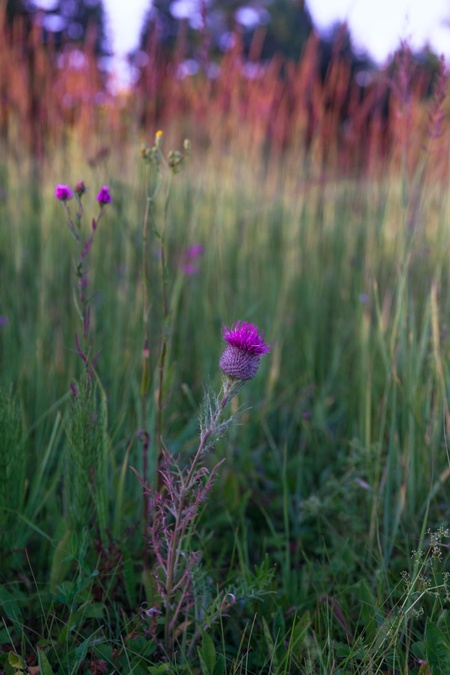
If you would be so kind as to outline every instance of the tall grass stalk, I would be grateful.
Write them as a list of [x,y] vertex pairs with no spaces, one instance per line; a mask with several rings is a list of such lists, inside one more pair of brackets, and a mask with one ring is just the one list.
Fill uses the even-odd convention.
[[[167,254],[166,234],[168,223],[169,207],[172,184],[172,175],[181,170],[185,157],[179,152],[170,151],[166,159],[162,151],[163,131],[157,131],[153,147],[142,146],[141,154],[146,164],[146,205],[143,226],[143,259],[142,263],[144,343],[143,352],[143,367],[141,383],[141,429],[140,434],[143,447],[143,477],[147,481],[148,471],[148,456],[151,439],[147,421],[147,402],[151,384],[150,365],[150,333],[149,329],[150,297],[148,262],[149,252],[147,246],[149,224],[158,243],[158,257],[160,262],[161,328],[159,343],[158,372],[156,394],[156,451],[154,480],[158,490],[162,487],[159,469],[163,461],[163,411],[167,403],[166,377],[167,342],[170,334],[172,317],[169,310],[168,289],[169,274],[166,260]],[[157,224],[156,209],[156,200],[163,181],[163,170],[168,171],[165,189],[161,226]],[[148,524],[151,517],[149,495],[144,491],[144,523]],[[189,143],[185,140],[185,150]]]

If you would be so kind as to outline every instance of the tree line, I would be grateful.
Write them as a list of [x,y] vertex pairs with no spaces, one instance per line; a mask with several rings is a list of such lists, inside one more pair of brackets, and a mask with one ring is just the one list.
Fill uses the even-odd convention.
[[[309,38],[315,28],[305,0],[255,0],[248,2],[229,0],[225,3],[217,0],[149,0],[149,7],[145,17],[136,49],[129,59],[139,68],[142,53],[157,48],[166,61],[181,55],[198,67],[218,60],[231,48],[237,34],[242,43],[244,52],[253,63],[266,62],[277,56],[287,60],[298,61]],[[107,28],[107,15],[103,0],[6,0],[6,17],[10,26],[19,19],[29,32],[36,23],[40,27],[43,43],[50,42],[57,51],[69,44],[83,48],[89,43],[98,59],[112,56],[112,47]],[[327,36],[319,38],[320,71],[324,77],[336,50],[348,60],[355,72],[376,69],[368,55],[354,49],[350,32],[345,24],[336,24]],[[433,74],[438,70],[438,57],[427,48],[414,55],[417,62]]]

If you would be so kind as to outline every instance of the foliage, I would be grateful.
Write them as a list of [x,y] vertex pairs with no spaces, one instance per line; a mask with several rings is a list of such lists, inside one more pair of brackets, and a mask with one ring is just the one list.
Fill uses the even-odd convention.
[[27,32],[31,31],[33,23],[41,27],[44,44],[50,42],[60,51],[68,44],[82,48],[91,43],[97,56],[104,56],[110,53],[110,49],[105,30],[105,13],[103,0],[73,0],[69,3],[59,0],[49,3],[43,3],[33,0],[6,0],[6,14],[8,22],[11,26],[19,19],[24,23]]
[[[246,54],[255,60],[272,58],[277,54],[289,58],[298,59],[313,29],[311,17],[304,1],[276,0],[269,3],[263,0],[249,5],[239,0],[234,0],[224,3],[213,0],[195,0],[182,7],[166,0],[155,0],[149,8],[141,33],[140,48],[146,50],[151,41],[157,41],[167,53],[173,53],[181,36],[185,44],[185,57],[202,60],[206,50],[210,57],[216,58],[228,50],[233,41],[232,35],[236,30],[242,35]],[[263,37],[262,43],[258,49],[257,44]]]

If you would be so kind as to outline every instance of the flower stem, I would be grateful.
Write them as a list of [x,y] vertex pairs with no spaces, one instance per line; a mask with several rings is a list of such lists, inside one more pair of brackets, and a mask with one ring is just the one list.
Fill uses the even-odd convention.
[[201,434],[199,445],[193,459],[186,479],[183,483],[175,516],[173,535],[167,555],[167,573],[165,585],[166,597],[165,646],[169,658],[173,655],[174,637],[173,632],[176,616],[179,612],[179,607],[174,613],[170,613],[171,602],[181,554],[181,543],[185,536],[190,521],[182,516],[190,493],[195,482],[194,477],[199,461],[207,446],[208,442],[217,430],[223,410],[236,391],[236,383],[227,378],[223,386],[223,395],[218,403],[209,425]]
[[[144,337],[142,374],[140,391],[141,403],[141,430],[140,435],[142,439],[142,468],[144,480],[147,481],[148,467],[148,453],[150,438],[147,429],[147,400],[150,387],[150,365],[149,361],[150,353],[149,342],[150,344],[149,329],[149,280],[147,254],[147,249],[148,229],[152,199],[149,193],[149,169],[147,166],[146,171],[146,204],[143,223],[142,239],[143,243],[142,266],[142,278],[144,298],[143,315]],[[144,539],[148,539],[149,523],[149,496],[144,490],[143,499],[143,509]],[[144,566],[147,558],[147,548],[146,546],[144,557]]]
[[166,248],[166,234],[168,218],[168,212],[173,174],[169,173],[165,198],[162,228],[160,235],[160,260],[161,294],[162,310],[163,328],[161,336],[159,367],[159,381],[157,405],[157,491],[161,491],[162,485],[162,479],[159,470],[163,457],[163,442],[162,435],[163,419],[164,397],[164,386],[167,350],[167,337],[169,330],[169,312],[167,298],[167,287]]

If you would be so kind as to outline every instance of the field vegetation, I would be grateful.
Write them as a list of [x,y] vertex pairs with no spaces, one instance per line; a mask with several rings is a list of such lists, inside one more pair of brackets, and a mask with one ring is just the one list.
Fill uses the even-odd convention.
[[[447,76],[442,62],[431,80],[403,44],[390,68],[359,87],[345,58],[337,50],[324,77],[317,70],[317,39],[310,38],[299,63],[272,61],[249,70],[237,40],[214,80],[201,72],[185,79],[151,53],[132,92],[110,94],[89,48],[58,55],[18,25],[1,28],[0,51],[0,543],[0,672],[57,673],[352,674],[401,673],[435,675],[450,672],[450,498],[449,403],[450,230]],[[269,347],[255,376],[229,398],[218,364],[224,345],[222,330],[239,321],[257,325]],[[55,186],[70,185],[72,199],[55,198]],[[96,199],[104,185],[113,201]]]

